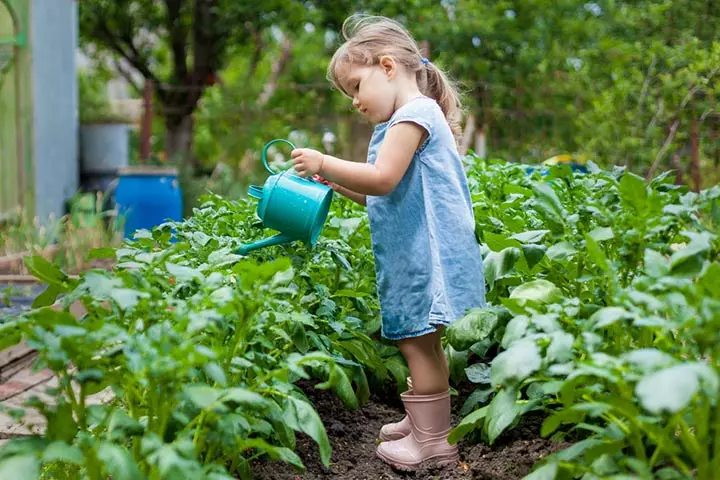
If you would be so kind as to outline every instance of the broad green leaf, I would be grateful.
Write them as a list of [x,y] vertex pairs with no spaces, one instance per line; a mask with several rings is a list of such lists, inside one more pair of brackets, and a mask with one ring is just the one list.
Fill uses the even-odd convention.
[[700,381],[707,383],[709,388],[717,395],[719,381],[716,372],[705,364],[697,363],[686,363],[669,367],[646,376],[636,385],[635,392],[644,408],[652,413],[658,414],[662,412],[676,413],[686,407],[700,387]]
[[456,443],[470,432],[478,428],[485,418],[489,410],[489,406],[485,406],[473,412],[469,415],[462,419],[460,423],[451,431],[448,438],[448,442],[452,444]]
[[529,268],[531,269],[540,262],[545,255],[546,249],[547,248],[543,245],[528,244],[522,246],[523,256],[524,256]]
[[548,361],[555,362],[566,362],[571,360],[572,356],[572,350],[575,338],[569,333],[561,331],[550,333],[551,341],[550,346],[547,348],[546,357]]
[[585,413],[579,410],[569,408],[562,410],[556,411],[546,418],[543,422],[540,433],[542,437],[547,437],[557,430],[558,427],[563,424],[571,423],[575,424],[581,421],[584,417]]
[[539,206],[549,215],[553,216],[561,224],[563,220],[563,210],[561,202],[552,188],[548,184],[539,182],[533,182],[532,188]]
[[710,296],[716,299],[720,299],[720,263],[711,263],[701,278],[699,283]]
[[522,480],[555,480],[558,472],[558,467],[557,463],[549,463],[537,469],[525,476]]
[[614,234],[612,228],[608,227],[598,227],[587,234],[597,242],[605,241],[606,240],[610,240],[614,238]]
[[0,460],[0,479],[25,480],[38,480],[40,472],[40,464],[35,455],[24,454],[24,455],[11,456],[4,459]]
[[477,363],[465,369],[466,377],[472,382],[478,384],[490,384],[490,366],[484,363]]
[[114,288],[111,293],[110,296],[118,305],[121,310],[130,310],[137,306],[140,298],[150,298],[148,293],[126,288]]
[[221,393],[219,400],[225,403],[234,403],[246,406],[251,406],[257,408],[265,408],[269,401],[259,394],[250,390],[238,387],[234,388],[230,388]]
[[114,480],[135,480],[143,478],[133,458],[127,450],[117,445],[108,442],[104,442],[98,447],[97,452],[98,459],[104,464],[105,470]]
[[55,441],[48,446],[43,453],[42,458],[42,462],[59,462],[77,465],[82,465],[84,462],[84,456],[82,450],[76,446],[68,444],[62,441]]
[[43,282],[49,285],[55,285],[61,289],[61,291],[66,291],[66,288],[64,284],[68,279],[67,275],[56,265],[49,262],[41,256],[27,256],[23,258],[23,260],[25,266],[31,274]]
[[531,340],[521,340],[512,344],[509,349],[502,352],[493,359],[491,366],[491,379],[493,385],[504,385],[510,380],[521,381],[540,368],[541,362],[540,351],[536,344]]
[[242,452],[249,449],[254,449],[258,451],[265,452],[271,460],[279,460],[294,466],[302,470],[306,469],[300,458],[291,450],[287,448],[274,446],[259,438],[252,438],[250,439],[244,439],[240,441],[239,451]]
[[293,429],[297,431],[301,431],[311,437],[318,444],[322,463],[327,467],[329,465],[331,453],[331,448],[327,434],[320,418],[314,408],[307,402],[291,396],[287,400],[284,416],[285,422]]
[[586,234],[585,237],[587,250],[588,252],[588,257],[593,264],[601,268],[606,275],[612,275],[610,265],[604,252],[598,245],[595,240]]
[[646,249],[644,256],[644,268],[646,273],[653,278],[659,278],[667,274],[670,270],[669,262],[662,254],[654,250]]
[[504,234],[498,234],[491,232],[484,232],[484,239],[487,245],[492,251],[499,252],[507,248],[519,248],[522,246],[520,242],[509,237]]
[[490,252],[484,259],[484,265],[486,282],[491,290],[498,279],[502,278],[511,272],[515,264],[520,257],[521,253],[520,249],[514,247],[510,247],[498,252]]
[[490,403],[486,422],[487,426],[489,443],[492,445],[498,436],[518,418],[522,410],[520,406],[516,403],[517,395],[515,388],[507,388],[498,392]]
[[639,212],[645,212],[648,195],[647,194],[647,186],[642,178],[630,172],[626,172],[621,179],[619,187],[620,198],[627,204]]
[[633,317],[628,311],[620,307],[606,307],[599,310],[592,315],[589,320],[594,329],[599,329],[608,326],[621,320],[630,319]]
[[95,248],[90,251],[88,259],[116,259],[116,253],[115,249],[108,247],[98,247],[100,248]]
[[207,409],[217,401],[223,393],[223,391],[206,385],[191,385],[185,387],[184,392],[185,396],[196,406],[201,409]]
[[691,241],[687,246],[677,251],[670,257],[670,263],[671,275],[683,278],[692,278],[696,276],[701,272],[705,259],[710,248],[709,241],[700,239]]
[[176,278],[177,282],[185,282],[190,281],[195,279],[203,281],[204,277],[200,271],[196,269],[189,267],[166,262],[166,266],[168,273]]
[[71,444],[78,430],[78,426],[73,416],[73,410],[70,404],[63,402],[57,405],[55,409],[47,413],[47,428],[45,436],[48,440],[59,440]]
[[623,354],[621,357],[628,362],[638,367],[643,371],[650,371],[669,366],[675,363],[675,359],[671,355],[654,348],[645,348],[643,349],[632,350]]
[[55,284],[49,284],[45,290],[37,296],[33,302],[32,307],[35,308],[39,308],[49,306],[54,304],[58,296],[64,289]]
[[88,291],[92,297],[97,298],[104,299],[109,297],[114,289],[123,287],[123,281],[119,278],[113,278],[101,273],[93,272],[88,272],[83,277],[83,281],[79,288]]
[[561,461],[566,462],[571,462],[588,450],[604,443],[602,440],[594,438],[587,438],[589,439],[582,440],[561,451],[556,453],[554,457]]
[[553,245],[546,251],[546,255],[549,259],[554,260],[562,260],[571,256],[577,253],[577,249],[571,243],[566,241],[562,241]]
[[209,362],[204,365],[203,369],[205,373],[209,378],[220,386],[223,387],[227,386],[227,379],[224,371],[217,362]]
[[525,315],[519,315],[512,318],[506,327],[504,335],[502,340],[501,345],[505,349],[509,348],[512,343],[524,336],[530,323],[530,318]]
[[529,301],[536,303],[543,304],[552,303],[561,297],[561,291],[552,282],[542,279],[536,279],[519,286],[512,291],[509,298],[515,299],[521,307]]
[[546,234],[550,233],[550,230],[533,230],[515,234],[509,238],[517,240],[522,243],[538,243],[542,241]]
[[468,397],[465,401],[461,410],[460,411],[460,415],[466,415],[475,409],[480,405],[486,403],[491,394],[496,391],[491,387],[486,388],[479,388],[473,391]]
[[474,344],[489,337],[497,326],[498,320],[497,314],[492,310],[488,308],[477,308],[469,311],[467,315],[449,326],[446,333],[448,341],[456,350],[461,351],[467,350]]
[[359,407],[358,400],[352,388],[352,385],[347,375],[343,369],[337,365],[331,365],[329,377],[326,382],[316,385],[316,388],[323,389],[332,388],[337,393],[339,398],[343,401],[346,406],[353,409],[357,409]]

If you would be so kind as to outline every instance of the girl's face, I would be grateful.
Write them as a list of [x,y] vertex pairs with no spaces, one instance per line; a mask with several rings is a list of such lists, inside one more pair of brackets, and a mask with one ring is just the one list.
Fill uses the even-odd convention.
[[343,67],[341,86],[352,99],[353,105],[359,112],[373,123],[377,124],[389,120],[394,111],[398,96],[397,86],[393,80],[395,76],[394,68],[390,69],[381,64],[371,66],[352,64]]

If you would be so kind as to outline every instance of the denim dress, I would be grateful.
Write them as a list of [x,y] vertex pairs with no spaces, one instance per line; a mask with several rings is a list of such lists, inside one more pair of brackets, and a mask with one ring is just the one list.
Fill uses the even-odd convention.
[[374,164],[388,129],[400,122],[412,122],[427,130],[428,137],[416,152],[404,177],[392,192],[384,196],[366,196],[382,318],[382,336],[394,340],[421,336],[435,331],[439,326],[448,325],[460,318],[471,308],[485,306],[485,282],[481,251],[475,235],[475,223],[467,180],[452,132],[439,105],[429,97],[416,97],[397,110],[388,121],[375,126],[369,147],[368,162]]

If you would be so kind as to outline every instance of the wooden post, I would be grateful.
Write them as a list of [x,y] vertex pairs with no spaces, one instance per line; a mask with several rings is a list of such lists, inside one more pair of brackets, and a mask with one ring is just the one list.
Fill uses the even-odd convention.
[[141,127],[141,134],[140,155],[141,163],[146,164],[150,155],[150,141],[152,125],[152,106],[153,84],[152,80],[145,80],[143,92],[143,111]]

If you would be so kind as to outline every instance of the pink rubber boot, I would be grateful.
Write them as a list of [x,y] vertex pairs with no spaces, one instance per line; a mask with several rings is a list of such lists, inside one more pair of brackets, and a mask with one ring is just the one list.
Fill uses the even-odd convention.
[[460,459],[457,447],[449,444],[447,440],[451,427],[450,390],[438,394],[428,395],[410,395],[404,392],[401,396],[411,425],[411,432],[404,438],[379,444],[376,451],[377,455],[384,461],[399,470],[410,471],[416,470],[422,463],[427,462],[427,466],[440,466],[456,462]]
[[[402,439],[410,433],[411,429],[410,421],[407,415],[400,421],[395,423],[390,423],[382,426],[380,431],[379,438],[382,442]],[[405,394],[412,395],[412,379],[408,376],[406,379],[408,390]]]

